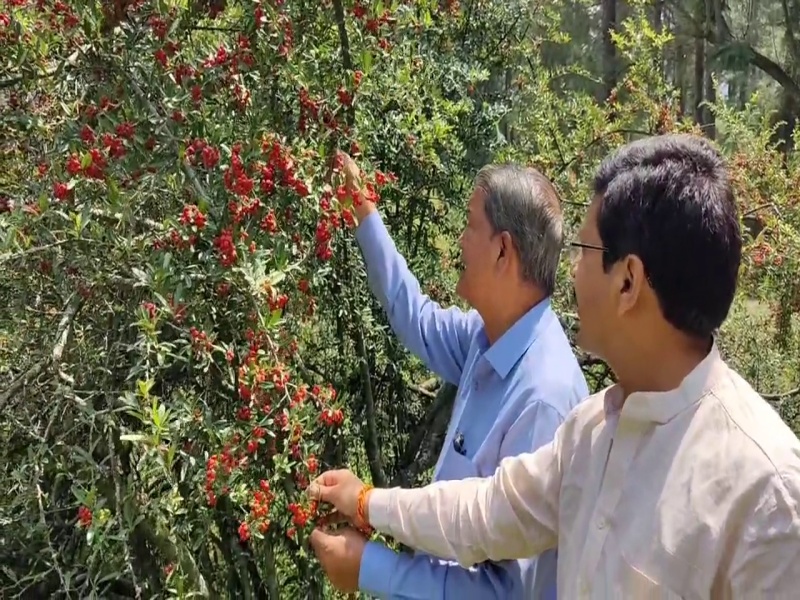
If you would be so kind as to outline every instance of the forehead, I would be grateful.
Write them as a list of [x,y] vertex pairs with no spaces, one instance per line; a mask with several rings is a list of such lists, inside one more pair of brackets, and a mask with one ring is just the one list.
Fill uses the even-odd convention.
[[467,214],[473,218],[485,216],[485,210],[486,192],[480,187],[475,187],[468,201]]
[[597,219],[600,205],[602,201],[602,195],[595,195],[590,202],[582,223],[581,229],[586,232],[593,231],[597,231]]

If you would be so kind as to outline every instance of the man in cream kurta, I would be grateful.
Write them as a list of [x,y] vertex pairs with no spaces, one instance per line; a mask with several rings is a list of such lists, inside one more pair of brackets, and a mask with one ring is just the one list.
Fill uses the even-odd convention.
[[533,554],[559,546],[558,590],[562,598],[800,598],[800,444],[773,409],[721,360],[715,347],[675,391],[631,394],[618,412],[619,387],[613,387],[592,397],[572,413],[551,444],[532,454],[506,459],[492,478],[439,484],[413,490],[374,490],[369,494],[369,524],[401,542],[439,556],[455,557],[463,566]]
[[563,598],[768,598],[800,599],[800,442],[769,405],[721,359],[715,340],[734,298],[741,259],[742,241],[736,205],[727,170],[719,153],[703,138],[668,134],[629,144],[604,161],[594,179],[594,196],[577,238],[573,243],[573,282],[580,321],[578,345],[607,361],[619,383],[589,398],[571,412],[551,443],[533,453],[505,459],[491,478],[436,483],[421,489],[368,490],[347,470],[324,473],[310,488],[310,494],[333,505],[358,525],[365,521],[403,543],[468,566],[487,560],[513,559],[558,547],[558,595]]

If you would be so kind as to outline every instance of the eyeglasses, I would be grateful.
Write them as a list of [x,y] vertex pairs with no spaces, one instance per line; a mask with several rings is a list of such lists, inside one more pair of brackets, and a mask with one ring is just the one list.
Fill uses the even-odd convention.
[[581,256],[583,249],[596,250],[604,253],[609,251],[607,248],[603,246],[574,241],[568,242],[569,250],[569,256],[570,262],[574,264]]

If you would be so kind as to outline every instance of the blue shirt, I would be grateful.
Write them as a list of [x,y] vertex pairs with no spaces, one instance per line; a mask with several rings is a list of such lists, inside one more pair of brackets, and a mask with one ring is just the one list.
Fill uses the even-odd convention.
[[[455,307],[444,309],[421,293],[420,286],[397,250],[378,213],[373,211],[360,225],[355,233],[365,259],[370,287],[387,313],[391,327],[403,344],[439,376],[459,387],[444,445],[434,471],[434,481],[492,476],[503,458],[533,451],[550,441],[569,412],[589,394],[587,384],[566,336],[547,299],[539,303],[490,346],[484,332],[482,320],[475,310],[465,312]],[[362,558],[358,584],[361,591],[379,598],[404,599],[455,599],[459,600],[556,598],[556,549],[533,559],[480,564],[470,569],[423,554],[398,553],[381,544],[369,542]]]

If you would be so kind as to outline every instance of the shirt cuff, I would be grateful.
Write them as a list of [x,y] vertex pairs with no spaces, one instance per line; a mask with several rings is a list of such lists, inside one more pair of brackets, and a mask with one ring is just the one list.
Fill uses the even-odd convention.
[[359,222],[358,226],[355,232],[355,237],[359,245],[364,249],[364,254],[372,256],[378,250],[384,247],[388,244],[393,245],[391,237],[382,220],[379,212],[376,210],[368,214],[364,220]]
[[358,587],[361,592],[380,598],[391,598],[391,586],[392,576],[396,569],[400,557],[396,552],[378,543],[368,542],[361,559]]

